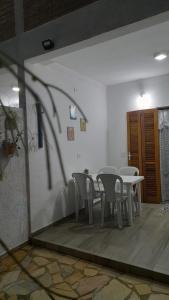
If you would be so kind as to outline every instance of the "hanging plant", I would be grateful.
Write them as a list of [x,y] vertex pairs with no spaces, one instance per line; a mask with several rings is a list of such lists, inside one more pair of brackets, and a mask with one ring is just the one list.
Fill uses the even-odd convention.
[[17,147],[16,143],[15,142],[5,141],[7,140],[3,141],[2,146],[4,156],[9,157],[7,156],[12,156],[16,153]]
[[8,112],[9,110],[7,117],[6,115],[5,124],[5,129],[8,130],[17,130],[17,114],[8,109]]
[[5,136],[4,140],[2,143],[2,152],[5,157],[10,157],[15,155],[19,156],[18,150],[20,149],[20,139],[23,144],[24,144],[22,136],[23,134],[23,130],[20,130],[18,125],[19,117],[17,113],[18,112],[13,111],[9,108],[6,108],[2,106],[5,116],[4,124]]

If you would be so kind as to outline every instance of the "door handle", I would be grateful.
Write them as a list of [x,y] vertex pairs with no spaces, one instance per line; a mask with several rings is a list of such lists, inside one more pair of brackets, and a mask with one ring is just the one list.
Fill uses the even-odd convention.
[[131,153],[129,151],[128,155],[128,159],[130,162],[131,158]]

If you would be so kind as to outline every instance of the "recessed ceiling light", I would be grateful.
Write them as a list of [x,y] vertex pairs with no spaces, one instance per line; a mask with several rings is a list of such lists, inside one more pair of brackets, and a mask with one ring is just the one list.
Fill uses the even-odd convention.
[[21,89],[17,86],[13,86],[12,89],[14,92],[19,92],[20,90]]
[[161,61],[167,58],[168,56],[169,55],[165,52],[160,52],[162,53],[157,53],[154,55],[154,59],[158,61]]

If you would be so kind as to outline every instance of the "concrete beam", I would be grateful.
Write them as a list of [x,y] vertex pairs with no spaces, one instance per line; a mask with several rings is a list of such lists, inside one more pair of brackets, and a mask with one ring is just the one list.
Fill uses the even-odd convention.
[[163,22],[169,20],[169,2],[165,0],[160,0],[156,1],[152,0],[99,0],[55,20],[29,31],[20,34],[20,38],[15,38],[9,41],[2,43],[0,47],[11,53],[12,48],[15,54],[16,44],[18,44],[21,51],[23,58],[26,59],[46,53],[42,47],[41,41],[51,37],[55,42],[55,51],[71,45],[79,43],[85,40],[96,38],[98,41],[98,36],[108,35],[117,36],[143,28],[148,25],[151,26],[157,23]]

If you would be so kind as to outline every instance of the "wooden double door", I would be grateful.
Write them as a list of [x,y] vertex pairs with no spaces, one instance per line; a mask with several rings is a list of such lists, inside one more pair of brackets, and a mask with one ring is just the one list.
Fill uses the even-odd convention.
[[140,171],[140,175],[144,175],[144,181],[142,189],[142,196],[143,202],[150,203],[161,203],[160,174],[160,167],[159,144],[158,116],[158,109],[149,109],[147,110],[127,112],[128,138],[128,165],[137,167]]

